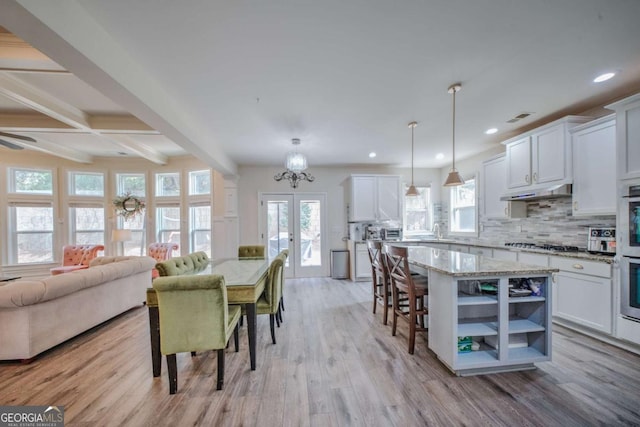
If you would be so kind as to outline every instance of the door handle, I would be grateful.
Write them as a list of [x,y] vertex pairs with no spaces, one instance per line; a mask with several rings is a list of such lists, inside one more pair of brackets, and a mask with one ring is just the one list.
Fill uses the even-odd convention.
[[536,182],[538,181],[538,178],[537,173],[534,172],[533,175],[533,181]]

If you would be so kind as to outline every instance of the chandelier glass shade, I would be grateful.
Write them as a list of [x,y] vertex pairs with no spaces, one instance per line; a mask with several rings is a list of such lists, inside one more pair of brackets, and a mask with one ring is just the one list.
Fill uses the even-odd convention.
[[[274,179],[278,182],[285,179],[288,180],[292,188],[297,188],[300,181],[305,181],[312,182],[316,179],[311,175],[303,171],[307,168],[307,160],[305,155],[294,150],[294,151],[287,154],[285,164],[286,170],[274,176]],[[300,144],[300,141],[297,137],[292,140],[293,145],[296,146]]]

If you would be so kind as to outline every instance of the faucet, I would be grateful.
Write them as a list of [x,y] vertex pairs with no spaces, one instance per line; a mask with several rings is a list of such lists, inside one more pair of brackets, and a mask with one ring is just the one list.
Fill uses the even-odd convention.
[[438,222],[437,222],[433,224],[433,233],[437,240],[440,240],[442,237],[440,225]]

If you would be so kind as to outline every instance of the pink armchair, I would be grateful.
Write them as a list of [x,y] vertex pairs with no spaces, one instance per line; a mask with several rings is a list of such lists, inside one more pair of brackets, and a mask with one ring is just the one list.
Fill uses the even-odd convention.
[[[165,243],[157,242],[149,245],[147,255],[153,258],[158,262],[165,261],[172,258],[173,252],[179,250],[179,245],[175,243]],[[152,271],[152,279],[154,279],[160,275],[155,267]]]
[[63,247],[63,265],[61,266],[50,269],[51,275],[56,275],[82,269],[88,268],[91,260],[95,259],[100,251],[104,251],[104,245],[67,245]]

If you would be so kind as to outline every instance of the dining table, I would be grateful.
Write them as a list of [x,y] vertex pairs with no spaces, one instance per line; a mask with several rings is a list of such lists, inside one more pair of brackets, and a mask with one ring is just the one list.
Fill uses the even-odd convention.
[[[182,276],[189,275],[220,275],[224,277],[227,293],[228,305],[244,305],[246,313],[247,327],[251,371],[256,369],[256,336],[257,322],[256,303],[264,291],[269,265],[269,261],[265,259],[247,259],[236,258],[232,259],[220,259],[210,260],[205,268],[192,273],[183,274]],[[148,288],[147,293],[147,302],[150,326],[150,333],[153,373],[154,378],[160,376],[161,364],[159,314],[156,294],[154,288]]]

